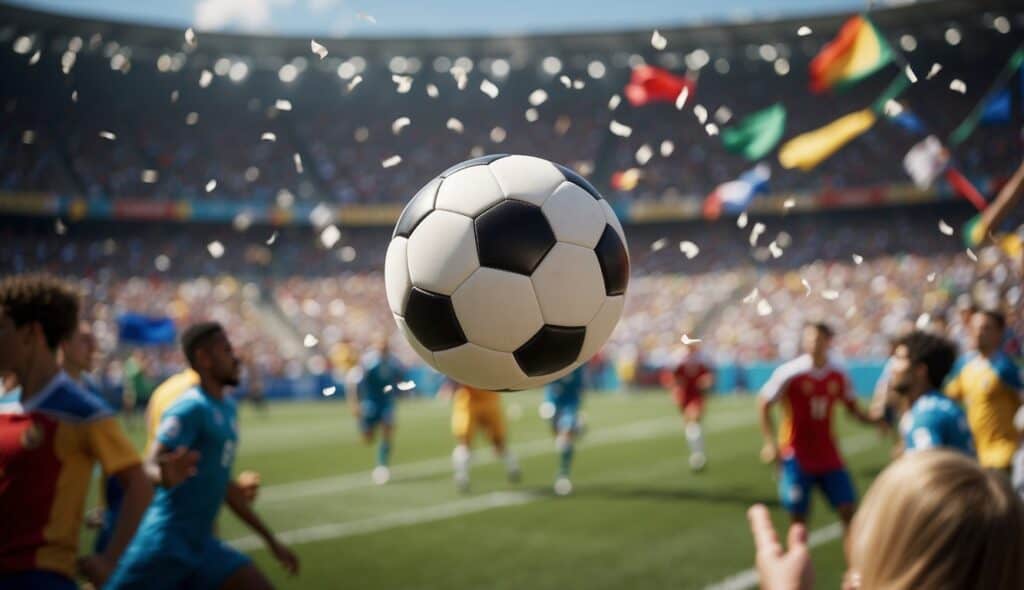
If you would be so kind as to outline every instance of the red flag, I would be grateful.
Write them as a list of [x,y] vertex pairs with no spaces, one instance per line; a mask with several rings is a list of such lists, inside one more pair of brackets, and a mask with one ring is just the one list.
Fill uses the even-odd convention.
[[695,92],[696,84],[695,80],[687,76],[678,76],[666,70],[648,65],[643,65],[633,69],[630,81],[624,88],[624,94],[633,107],[641,106],[654,102],[674,102],[685,87],[691,95]]
[[951,166],[945,170],[945,177],[947,181],[955,191],[975,206],[979,211],[983,211],[987,205],[986,200],[967,178],[962,175],[958,170]]

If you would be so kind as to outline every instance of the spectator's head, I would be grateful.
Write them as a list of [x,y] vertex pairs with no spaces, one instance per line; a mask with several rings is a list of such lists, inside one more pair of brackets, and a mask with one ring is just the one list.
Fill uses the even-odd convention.
[[952,368],[957,354],[955,345],[943,337],[923,331],[914,331],[897,339],[895,349],[892,356],[891,379],[893,390],[914,399],[926,391],[939,388]]
[[96,348],[96,341],[89,322],[80,321],[76,330],[66,339],[60,345],[62,364],[68,374],[77,379],[81,374],[92,371]]
[[817,321],[806,323],[803,329],[802,338],[802,351],[818,360],[825,360],[834,333],[831,327],[825,322]]
[[1024,587],[1024,508],[1004,475],[983,469],[976,461],[952,451],[936,450],[909,454],[888,467],[871,486],[853,522],[849,540],[851,570],[860,575],[860,589],[883,588],[897,590],[927,588],[956,589]]
[[237,386],[239,382],[240,363],[222,326],[216,322],[202,322],[191,326],[182,334],[183,351],[190,366],[204,379],[208,379],[221,385]]
[[73,287],[61,280],[49,275],[20,275],[0,280],[0,371],[12,371],[18,374],[44,357],[49,357],[51,363],[56,362],[56,353],[58,345],[67,338],[76,326],[79,308],[79,296]]
[[983,354],[990,354],[998,350],[1002,344],[1006,323],[1005,316],[999,311],[992,309],[979,309],[972,314],[970,326],[975,348]]

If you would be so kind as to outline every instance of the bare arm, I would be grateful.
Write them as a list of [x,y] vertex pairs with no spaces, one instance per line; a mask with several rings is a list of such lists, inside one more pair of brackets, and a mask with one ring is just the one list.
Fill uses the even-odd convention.
[[758,402],[759,420],[763,438],[763,445],[761,453],[761,457],[764,462],[773,462],[777,460],[778,453],[774,423],[771,411],[772,401],[764,398],[759,398]]
[[290,574],[297,574],[299,567],[298,557],[288,548],[281,543],[255,512],[247,498],[246,493],[236,482],[231,481],[228,485],[225,501],[233,513],[258,535],[262,538],[275,557]]
[[122,504],[109,542],[102,553],[81,558],[78,562],[79,571],[94,585],[101,586],[113,572],[120,557],[134,536],[141,520],[153,497],[153,486],[148,480],[141,465],[137,464],[121,470],[113,475],[124,490]]
[[175,487],[196,473],[200,453],[183,446],[172,449],[159,442],[155,441],[143,464],[143,471],[145,476],[153,485],[157,485],[167,488]]
[[882,418],[873,416],[860,407],[859,403],[854,399],[848,399],[845,404],[849,413],[859,421],[864,424],[871,425],[877,424]]

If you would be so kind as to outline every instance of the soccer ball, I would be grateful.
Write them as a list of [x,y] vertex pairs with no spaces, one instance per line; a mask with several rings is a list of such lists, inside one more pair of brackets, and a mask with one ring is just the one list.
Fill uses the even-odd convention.
[[536,157],[501,154],[472,159],[449,168],[424,186],[402,210],[386,254],[385,271],[387,301],[401,331],[425,362],[458,382],[488,390],[514,391],[541,386],[572,371],[595,354],[611,334],[621,314],[629,276],[629,261],[623,229],[611,207],[587,181],[566,167]]

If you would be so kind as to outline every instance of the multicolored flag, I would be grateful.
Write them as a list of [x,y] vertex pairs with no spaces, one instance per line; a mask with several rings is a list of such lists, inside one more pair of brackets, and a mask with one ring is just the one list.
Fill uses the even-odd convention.
[[771,152],[782,138],[785,128],[787,112],[784,106],[780,102],[756,112],[748,116],[735,125],[725,129],[721,133],[722,142],[726,150],[732,153],[738,154],[752,161],[760,160]]
[[745,172],[736,180],[726,182],[718,186],[706,197],[703,208],[704,217],[708,219],[717,219],[724,212],[737,214],[745,210],[753,198],[759,194],[767,193],[771,172],[770,166],[765,163],[760,163],[755,167]]
[[661,68],[648,65],[642,65],[633,69],[629,83],[624,87],[624,94],[631,105],[635,107],[657,102],[674,102],[685,87],[691,96],[696,92],[696,81],[688,76],[679,76]]
[[834,40],[826,44],[810,64],[811,90],[817,94],[825,90],[847,87],[870,76],[891,62],[893,58],[893,52],[887,41],[881,36],[870,20],[859,14],[845,22]]
[[787,169],[798,168],[804,171],[810,171],[823,161],[831,156],[845,145],[871,128],[877,120],[877,115],[870,107],[846,115],[821,128],[800,135],[788,141],[780,148],[778,157],[781,165]]

